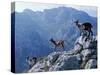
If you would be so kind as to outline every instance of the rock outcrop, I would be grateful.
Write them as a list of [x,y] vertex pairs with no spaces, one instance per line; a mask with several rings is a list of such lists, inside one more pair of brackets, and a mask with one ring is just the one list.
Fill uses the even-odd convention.
[[84,69],[88,69],[97,68],[97,37],[93,36],[93,37],[87,39],[87,37],[80,36],[80,37],[76,39],[78,40],[76,40],[74,48],[72,50],[59,52],[53,52],[51,53],[47,56],[42,58],[41,60],[37,61],[37,63],[29,70],[26,72],[39,72],[52,71],[56,71],[69,70]]

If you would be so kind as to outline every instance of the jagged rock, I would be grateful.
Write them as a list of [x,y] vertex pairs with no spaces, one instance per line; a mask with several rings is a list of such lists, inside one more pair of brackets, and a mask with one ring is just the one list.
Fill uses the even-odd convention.
[[96,68],[97,66],[97,37],[94,37],[94,36],[91,38],[89,38],[86,40],[87,37],[80,36],[76,41],[75,44],[74,48],[72,50],[66,51],[53,52],[48,55],[49,56],[43,57],[44,58],[40,60],[27,72],[38,72],[51,71],[55,71],[70,70],[81,69],[81,65],[83,69],[84,68],[87,69]]
[[79,44],[77,44],[75,45],[73,50],[76,50],[74,51],[79,52],[82,48],[83,47]]
[[85,67],[85,69],[91,69],[89,68],[93,69],[91,68],[97,68],[97,60],[95,59],[90,59],[87,63]]
[[81,36],[78,38],[77,39],[75,42],[75,44],[79,43],[79,44],[83,45],[85,41],[86,37]]
[[53,64],[54,64],[57,59],[62,53],[63,52],[55,52],[51,53],[46,57],[42,60],[37,63],[37,64],[32,67],[33,68],[28,71],[29,72],[39,72],[48,71],[49,67]]
[[91,54],[91,50],[90,49],[86,49],[81,52],[82,56],[82,59],[83,61],[89,59]]
[[79,60],[77,55],[71,56],[66,56],[62,55],[57,61],[55,65],[54,65],[48,70],[51,71],[57,71],[66,70],[79,69],[80,67],[79,61],[80,59]]

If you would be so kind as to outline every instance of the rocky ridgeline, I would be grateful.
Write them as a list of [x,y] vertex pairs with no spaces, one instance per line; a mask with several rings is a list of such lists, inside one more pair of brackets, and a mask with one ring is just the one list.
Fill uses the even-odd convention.
[[93,36],[92,38],[89,38],[86,40],[87,37],[80,36],[76,41],[73,49],[68,51],[53,52],[48,55],[47,57],[43,57],[42,59],[37,61],[35,65],[31,66],[33,67],[26,72],[39,72],[52,71],[56,71],[69,70],[84,69],[90,69],[97,68],[97,37]]

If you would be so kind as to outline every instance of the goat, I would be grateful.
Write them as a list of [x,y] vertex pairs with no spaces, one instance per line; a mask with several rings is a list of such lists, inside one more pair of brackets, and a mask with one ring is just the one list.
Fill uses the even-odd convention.
[[57,47],[62,47],[64,51],[64,40],[53,40],[53,38],[51,38],[50,41],[51,42],[53,43],[55,47],[54,49],[55,51]]
[[88,35],[89,38],[90,34],[93,35],[93,33],[91,29],[92,27],[91,23],[87,22],[81,24],[80,25],[79,20],[77,20],[74,22],[79,29],[80,31],[80,36],[82,34],[85,29],[86,32],[87,30],[89,34]]
[[30,69],[33,65],[35,65],[37,61],[37,58],[35,57],[31,57],[27,56],[26,59],[27,64],[28,63]]

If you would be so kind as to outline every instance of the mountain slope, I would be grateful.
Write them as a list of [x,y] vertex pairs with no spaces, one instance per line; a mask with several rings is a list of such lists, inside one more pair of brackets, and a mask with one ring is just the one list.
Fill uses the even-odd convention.
[[47,57],[45,57],[38,61],[37,62],[34,66],[33,64],[33,67],[29,70],[26,72],[39,72],[52,71],[56,71],[69,70],[84,69],[90,69],[97,68],[97,37],[90,38],[86,41],[84,40],[88,37],[79,36],[81,37],[77,38],[76,43],[75,41],[75,45],[73,49],[69,51],[54,52],[50,53]]

